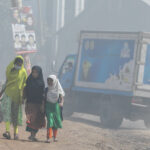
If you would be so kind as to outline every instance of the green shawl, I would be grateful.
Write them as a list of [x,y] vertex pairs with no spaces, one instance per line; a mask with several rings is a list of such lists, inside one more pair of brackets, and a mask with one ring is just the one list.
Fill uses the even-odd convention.
[[14,62],[16,58],[20,58],[24,61],[23,57],[21,56],[17,56],[8,66],[6,70],[6,77],[7,81],[6,84],[6,88],[5,92],[7,96],[8,96],[14,101],[17,103],[21,103],[22,101],[22,97],[23,89],[24,89],[27,77],[27,75],[26,71],[23,64],[22,67],[20,70],[16,70],[12,72],[11,71],[14,67]]

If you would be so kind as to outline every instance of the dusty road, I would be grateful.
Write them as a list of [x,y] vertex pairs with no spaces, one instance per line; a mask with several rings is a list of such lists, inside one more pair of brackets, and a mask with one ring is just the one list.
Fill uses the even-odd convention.
[[11,140],[7,140],[3,139],[2,134],[4,130],[4,124],[1,124],[0,133],[0,150],[48,150],[52,149],[57,150],[150,150],[150,130],[146,130],[143,124],[141,121],[134,123],[125,120],[122,126],[119,130],[115,130],[103,129],[99,126],[98,117],[90,115],[74,113],[73,116],[66,118],[63,124],[63,129],[59,131],[59,142],[57,143],[53,143],[49,144],[45,143],[46,131],[47,130],[43,129],[39,132],[38,136],[39,142],[29,142],[27,139],[29,135],[29,134],[25,132],[25,126],[20,128],[20,140],[18,141]]

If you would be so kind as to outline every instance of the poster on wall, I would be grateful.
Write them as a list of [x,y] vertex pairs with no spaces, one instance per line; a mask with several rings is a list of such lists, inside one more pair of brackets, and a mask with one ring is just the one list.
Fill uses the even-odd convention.
[[32,9],[31,7],[23,7],[22,9],[14,8],[12,10],[12,22],[13,40],[14,48],[17,54],[20,54],[33,53],[37,52],[36,37],[34,27],[34,23]]

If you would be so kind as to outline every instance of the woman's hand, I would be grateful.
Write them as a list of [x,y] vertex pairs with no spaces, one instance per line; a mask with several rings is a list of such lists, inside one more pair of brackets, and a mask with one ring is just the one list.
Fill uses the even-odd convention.
[[13,68],[12,67],[11,72],[13,72],[17,69]]
[[26,101],[26,99],[24,98],[22,98],[22,104],[24,105]]
[[63,107],[64,101],[64,99],[62,95],[60,95],[59,99],[60,97],[60,101],[59,106],[62,107]]
[[63,102],[59,103],[59,106],[62,107],[63,107]]
[[0,98],[1,98],[6,88],[5,86],[0,92]]

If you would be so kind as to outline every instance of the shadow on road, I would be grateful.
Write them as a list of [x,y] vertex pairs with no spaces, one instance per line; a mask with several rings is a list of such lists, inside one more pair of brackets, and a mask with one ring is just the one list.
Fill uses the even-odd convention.
[[[20,140],[15,140],[17,141],[29,143],[34,143],[32,142],[37,143],[45,143],[46,145],[46,141],[39,140],[37,141],[31,141],[23,139],[18,139]],[[2,140],[6,140],[8,139],[2,138],[0,138]],[[10,141],[15,141],[13,139],[9,139],[11,140],[7,140]]]
[[[91,120],[78,117],[68,116],[69,115],[64,115],[64,119],[67,120],[74,122],[84,123],[84,124],[100,128],[107,129],[109,128],[105,128],[100,122]],[[136,126],[136,122],[133,122],[124,120],[122,126],[118,129],[108,129],[111,130],[133,130],[131,131],[137,130],[141,130],[145,131],[146,130],[150,130],[150,129],[145,128],[144,125],[139,126],[139,124],[138,122]]]
[[80,118],[74,118],[70,116],[71,117],[65,117],[65,120],[69,120],[70,121],[83,123],[89,125],[97,127],[101,127],[102,129],[102,127],[101,123],[97,122],[84,119]]

